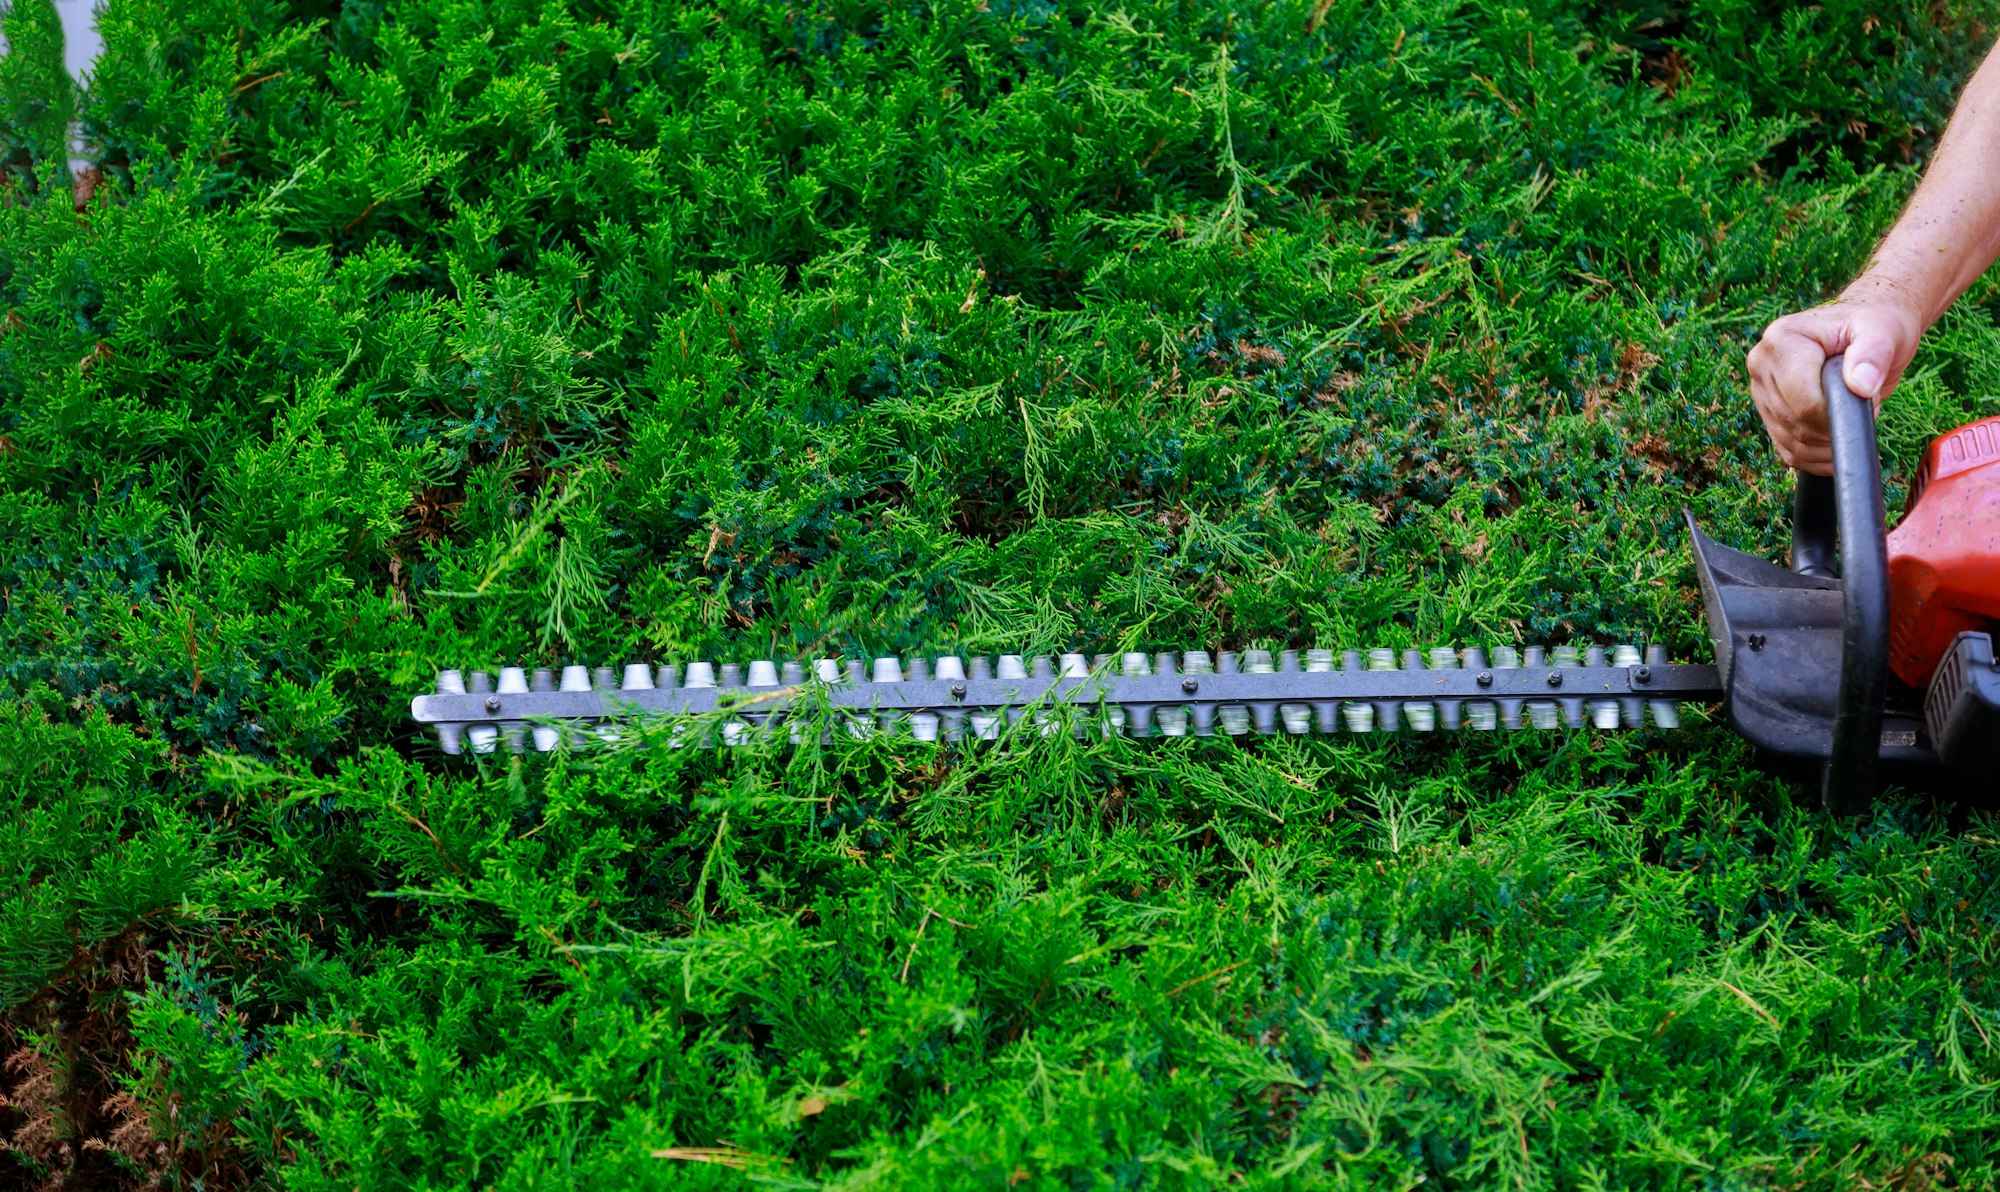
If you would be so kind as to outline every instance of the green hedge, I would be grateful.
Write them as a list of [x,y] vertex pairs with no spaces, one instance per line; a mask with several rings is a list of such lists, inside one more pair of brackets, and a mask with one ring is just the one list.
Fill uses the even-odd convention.
[[[969,757],[884,741],[720,757],[669,750],[448,762],[404,718],[436,667],[896,652],[1662,640],[1689,659],[1705,651],[1680,512],[1747,549],[1780,550],[1788,490],[1742,390],[1741,356],[1766,320],[1837,287],[1896,211],[1997,15],[1988,3],[1451,3],[1065,6],[1038,0],[768,5],[474,0],[110,4],[97,73],[73,104],[45,0],[14,0],[0,79],[0,674],[0,1171],[33,1184],[303,1188],[808,1183],[874,1186],[1982,1187],[1996,1178],[1995,830],[1978,812],[1901,796],[1857,823],[1821,816],[1714,724],[1672,736],[1157,744],[1032,741]],[[1922,445],[2000,390],[1991,286],[1981,286],[1928,343],[1884,422],[1894,488]],[[62,161],[74,113],[105,175],[78,211]]]

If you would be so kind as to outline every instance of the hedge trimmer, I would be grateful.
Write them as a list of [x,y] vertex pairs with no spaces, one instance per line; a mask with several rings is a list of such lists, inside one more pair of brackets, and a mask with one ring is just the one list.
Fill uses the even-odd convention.
[[1791,570],[1716,543],[1689,522],[1715,664],[1671,663],[1660,645],[1331,650],[982,657],[941,656],[801,661],[546,669],[440,671],[434,692],[412,700],[412,717],[435,728],[445,753],[539,750],[617,736],[622,717],[667,717],[674,743],[731,746],[768,734],[797,741],[808,731],[891,732],[942,743],[991,740],[1013,731],[1179,736],[1488,731],[1524,729],[1678,727],[1681,701],[1721,702],[1729,723],[1772,762],[1820,766],[1828,804],[1850,808],[1874,793],[1881,768],[1949,774],[1953,782],[2000,789],[2000,678],[1990,632],[2000,620],[2000,417],[1971,423],[1939,437],[1927,451],[1902,524],[1885,534],[1872,406],[1846,391],[1837,358],[1825,368],[1836,477],[1798,476]]

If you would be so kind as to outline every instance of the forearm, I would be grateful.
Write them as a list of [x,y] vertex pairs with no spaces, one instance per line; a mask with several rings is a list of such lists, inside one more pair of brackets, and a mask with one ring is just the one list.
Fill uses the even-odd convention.
[[1903,214],[1880,243],[1867,268],[1842,294],[1845,300],[1889,300],[1908,306],[1927,327],[2000,256],[2000,48],[1990,53],[1968,84],[1928,169]]

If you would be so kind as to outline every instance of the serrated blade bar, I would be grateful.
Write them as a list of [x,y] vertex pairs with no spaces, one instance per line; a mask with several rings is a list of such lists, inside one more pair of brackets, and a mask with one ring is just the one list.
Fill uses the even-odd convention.
[[[1684,701],[1717,701],[1723,696],[1719,671],[1709,664],[1646,663],[1465,668],[1244,670],[1233,667],[1118,674],[1110,665],[1087,670],[1073,654],[1061,668],[1037,666],[1032,674],[1003,664],[998,678],[981,665],[968,677],[938,678],[916,668],[905,678],[878,667],[871,682],[851,670],[844,680],[774,687],[726,681],[720,684],[577,690],[485,691],[486,683],[419,696],[410,705],[413,720],[442,727],[454,740],[463,732],[482,750],[492,748],[491,726],[517,726],[526,721],[600,721],[629,716],[701,716],[727,712],[760,724],[779,724],[793,707],[827,707],[854,719],[854,724],[900,725],[911,713],[923,716],[917,723],[933,731],[941,715],[949,725],[1001,712],[1018,721],[1024,708],[1122,709],[1125,725],[1142,725],[1165,709],[1188,709],[1200,736],[1222,716],[1225,732],[1248,711],[1258,712],[1259,732],[1270,731],[1265,712],[1282,704],[1360,712],[1378,709],[1393,722],[1397,709],[1441,707],[1436,701],[1472,701],[1481,721],[1488,700],[1506,709],[1527,700],[1552,712],[1560,705],[1572,727],[1582,722],[1583,702],[1645,700],[1663,726],[1672,718],[1656,714]],[[1377,717],[1349,715],[1346,731],[1370,731],[1357,722]],[[1430,731],[1427,711],[1411,719],[1418,731]],[[1045,711],[1035,719],[1045,731],[1055,727]],[[462,686],[441,676],[440,688]],[[1163,722],[1163,735],[1182,735]],[[1536,720],[1553,728],[1551,715]]]

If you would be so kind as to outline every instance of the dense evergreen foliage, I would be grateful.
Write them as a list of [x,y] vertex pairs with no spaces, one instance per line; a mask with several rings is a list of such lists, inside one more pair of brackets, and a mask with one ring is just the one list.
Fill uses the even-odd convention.
[[[447,760],[404,719],[435,667],[899,652],[1660,640],[1704,656],[1681,509],[1745,548],[1779,551],[1788,490],[1743,391],[1740,358],[1764,321],[1837,287],[1894,214],[1999,13],[1969,0],[1725,0],[1057,5],[1041,0],[672,4],[646,0],[110,0],[95,78],[72,98],[47,0],[14,0],[0,72],[0,1087],[0,1180],[60,1187],[1129,1187],[1984,1188],[2000,1179],[1999,829],[1978,810],[1898,795],[1858,821],[1824,816],[1723,730],[1303,741],[1014,741],[973,753],[885,740],[722,754],[660,748]],[[1995,291],[1980,287],[1930,340],[1884,424],[1893,469],[2000,389]],[[62,160],[72,102],[103,176],[75,203]]]

